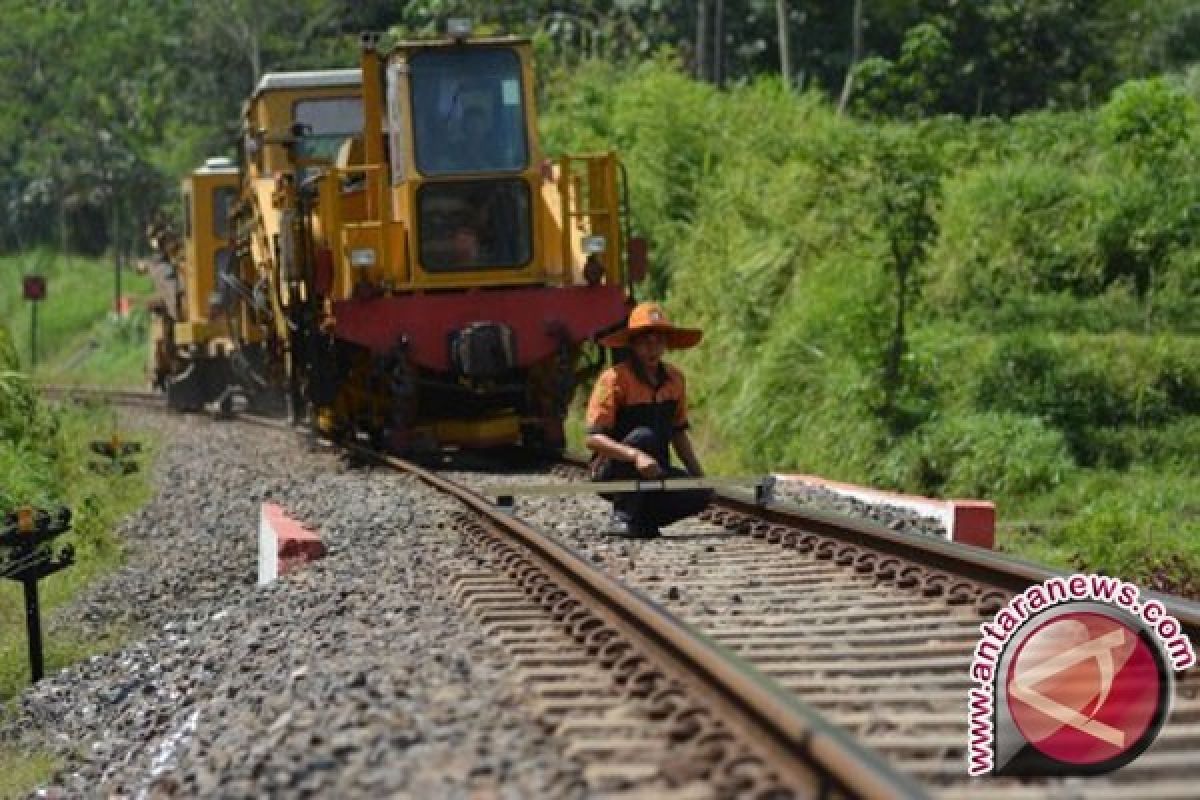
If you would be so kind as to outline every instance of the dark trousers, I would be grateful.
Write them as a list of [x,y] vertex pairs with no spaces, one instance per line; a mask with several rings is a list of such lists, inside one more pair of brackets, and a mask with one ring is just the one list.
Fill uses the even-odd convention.
[[[653,491],[605,495],[613,502],[615,510],[626,517],[631,526],[642,527],[662,527],[700,512],[709,504],[713,493],[705,488],[693,490]],[[669,466],[662,454],[668,452],[651,428],[639,427],[631,431],[621,442],[656,457],[666,477],[676,478],[689,476],[684,470]],[[606,460],[596,475],[596,480],[632,480],[642,478],[632,463]]]

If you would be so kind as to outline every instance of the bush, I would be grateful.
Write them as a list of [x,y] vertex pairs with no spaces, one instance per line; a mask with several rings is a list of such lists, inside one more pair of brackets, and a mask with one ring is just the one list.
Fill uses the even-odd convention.
[[991,498],[1010,498],[1050,490],[1075,468],[1062,435],[1035,418],[1015,414],[994,412],[962,415],[929,424],[903,440],[885,461],[880,479],[902,489],[940,496]]
[[1134,442],[1118,442],[1127,427],[1154,428],[1197,411],[1200,394],[1200,341],[1182,336],[1139,337],[1126,334],[1103,336],[1048,336],[1024,333],[1002,338],[980,366],[975,385],[975,401],[980,407],[1037,416],[1061,430],[1071,446],[1076,459],[1083,465],[1127,466],[1139,453]]
[[990,311],[1033,294],[1067,292],[1077,295],[1093,295],[1105,287],[1105,265],[1093,231],[1097,214],[1092,197],[1095,180],[1069,167],[1023,159],[974,169],[949,180],[945,187],[944,210],[940,217],[941,237],[932,256],[934,278],[930,287],[931,303],[947,309]]
[[1099,114],[1101,129],[1109,140],[1115,144],[1129,146],[1139,161],[1150,162],[1163,159],[1174,149],[1190,140],[1200,119],[1197,103],[1185,90],[1174,85],[1165,78],[1159,77],[1153,79],[1130,81],[1117,88]]
[[1194,474],[1200,474],[1200,416],[1194,415],[1184,417],[1160,427],[1142,428],[1089,427],[1082,430],[1079,439],[1088,446],[1089,463],[1099,467],[1125,469],[1135,465],[1172,470],[1190,471]]

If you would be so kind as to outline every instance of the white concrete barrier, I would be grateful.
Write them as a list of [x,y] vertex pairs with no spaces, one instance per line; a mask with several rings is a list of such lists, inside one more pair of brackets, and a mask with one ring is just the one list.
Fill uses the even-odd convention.
[[941,521],[947,532],[950,541],[991,549],[994,545],[995,527],[995,505],[987,501],[963,499],[942,500],[898,493],[829,480],[818,476],[802,474],[776,474],[778,481],[792,481],[822,488],[871,504],[885,504],[908,509],[923,516],[933,517]]
[[305,528],[287,515],[281,507],[272,503],[262,503],[260,518],[259,541],[258,586],[266,585],[278,577],[323,556],[325,549],[317,534]]

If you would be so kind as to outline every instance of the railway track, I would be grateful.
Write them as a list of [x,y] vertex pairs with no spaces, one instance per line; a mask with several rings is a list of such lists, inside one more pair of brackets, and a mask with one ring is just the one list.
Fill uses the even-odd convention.
[[38,387],[38,392],[50,399],[59,400],[88,401],[96,402],[105,401],[119,405],[142,408],[159,408],[166,409],[164,397],[160,393],[148,391],[89,386],[42,385]]
[[[565,517],[578,522],[560,534],[567,544],[585,549],[624,585],[658,600],[668,610],[768,677],[937,797],[1054,798],[1194,798],[1200,769],[1193,756],[1200,743],[1200,675],[1194,669],[1179,678],[1171,717],[1151,749],[1120,772],[1098,778],[1033,781],[1002,779],[971,780],[966,776],[969,667],[981,626],[1017,592],[1059,573],[997,555],[924,537],[898,534],[869,522],[781,504],[762,509],[747,495],[723,492],[699,523],[684,521],[653,542],[611,541],[595,535],[607,505],[565,497],[523,499],[520,514],[544,525]],[[1200,605],[1175,598],[1157,596],[1194,639],[1200,631]],[[577,463],[554,470],[562,479],[582,479]],[[477,486],[495,477],[466,477]]]
[[[1038,567],[828,514],[781,506],[757,507],[749,497],[724,493],[699,523],[687,520],[649,544],[607,540],[594,534],[607,506],[593,498],[541,498],[523,502],[517,519],[504,515],[471,490],[409,463],[361,451],[357,455],[408,471],[464,504],[458,528],[478,553],[477,569],[460,574],[454,593],[509,653],[541,719],[585,765],[589,788],[661,796],[853,796],[1193,798],[1200,768],[1193,755],[1200,744],[1200,677],[1195,669],[1179,677],[1172,715],[1152,749],[1122,771],[1098,778],[1019,782],[1012,779],[972,781],[965,776],[968,668],[981,623],[1021,590],[1054,574]],[[1200,631],[1200,610],[1194,603],[1162,598],[1193,637]],[[476,487],[496,476],[452,476]],[[579,478],[574,466],[554,470],[562,481]]]

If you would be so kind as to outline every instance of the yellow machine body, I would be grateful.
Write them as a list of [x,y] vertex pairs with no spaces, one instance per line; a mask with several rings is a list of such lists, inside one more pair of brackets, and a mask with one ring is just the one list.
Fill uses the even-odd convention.
[[583,373],[599,368],[603,352],[589,343],[623,323],[633,295],[625,247],[629,238],[623,174],[614,152],[546,159],[538,142],[531,41],[523,38],[460,38],[399,43],[386,54],[365,41],[359,69],[268,74],[244,105],[237,174],[192,175],[184,190],[197,210],[201,193],[214,215],[233,186],[237,188],[228,230],[196,219],[187,239],[187,264],[210,265],[232,253],[230,267],[190,270],[176,339],[191,345],[222,336],[234,341],[234,358],[228,379],[261,396],[285,396],[295,417],[306,416],[327,432],[365,432],[399,448],[480,447],[513,444],[560,447],[566,407]]
[[[304,246],[283,257],[297,265],[289,282],[287,270],[280,270],[284,305],[303,309],[311,330],[326,335],[326,351],[336,355],[337,369],[309,368],[302,383],[321,420],[332,427],[389,431],[394,442],[472,447],[561,440],[561,417],[577,375],[582,344],[622,322],[626,311],[625,228],[618,159],[612,152],[546,161],[538,143],[531,43],[527,39],[503,38],[402,42],[385,54],[368,45],[362,56],[362,133],[345,142],[331,161],[321,161],[290,150],[294,179],[274,184],[274,208],[292,220],[293,234],[281,238]],[[480,366],[464,352],[508,350],[495,362]],[[293,346],[291,360],[313,367],[314,355],[298,358]]]
[[184,261],[180,268],[183,287],[183,300],[180,318],[175,324],[174,337],[176,345],[206,347],[215,339],[229,339],[228,323],[214,305],[222,269],[227,270],[232,257],[231,244],[230,213],[238,195],[239,176],[236,167],[226,159],[210,159],[208,163],[183,180],[182,186],[184,229]]

